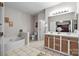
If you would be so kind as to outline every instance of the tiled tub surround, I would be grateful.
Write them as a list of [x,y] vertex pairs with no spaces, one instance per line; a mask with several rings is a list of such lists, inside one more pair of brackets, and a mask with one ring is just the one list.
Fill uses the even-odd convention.
[[46,33],[45,35],[45,39],[44,44],[45,42],[45,48],[47,48],[51,50],[56,51],[65,55],[71,55],[75,56],[79,55],[79,49],[78,44],[79,46],[78,41],[79,43],[78,34],[72,33],[59,33],[59,34],[56,32],[53,33]]

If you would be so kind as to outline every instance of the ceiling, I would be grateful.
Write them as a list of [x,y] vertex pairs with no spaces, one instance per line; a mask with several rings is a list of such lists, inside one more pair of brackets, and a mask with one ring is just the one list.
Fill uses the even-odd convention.
[[24,12],[31,14],[35,14],[46,8],[56,5],[62,2],[5,2],[5,5],[9,7],[15,8]]

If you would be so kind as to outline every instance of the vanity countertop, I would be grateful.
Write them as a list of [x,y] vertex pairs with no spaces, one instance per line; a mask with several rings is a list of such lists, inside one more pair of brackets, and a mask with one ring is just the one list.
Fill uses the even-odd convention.
[[79,35],[76,33],[66,33],[62,32],[64,33],[60,32],[61,33],[56,32],[50,33],[52,32],[48,32],[44,34],[49,35],[54,35],[61,36],[72,37],[77,37],[78,39]]

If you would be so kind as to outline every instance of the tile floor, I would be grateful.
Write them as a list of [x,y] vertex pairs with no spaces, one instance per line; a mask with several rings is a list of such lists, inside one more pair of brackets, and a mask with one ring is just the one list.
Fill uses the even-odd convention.
[[9,51],[7,51],[5,55],[8,56],[65,56],[62,54],[58,53],[54,51],[49,50],[44,48],[44,44],[43,40],[39,41],[31,41],[29,45],[30,46],[25,46],[20,48]]

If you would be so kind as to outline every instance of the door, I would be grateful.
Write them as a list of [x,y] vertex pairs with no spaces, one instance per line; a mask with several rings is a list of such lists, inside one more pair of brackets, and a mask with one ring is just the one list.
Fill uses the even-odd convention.
[[62,47],[61,50],[63,51],[61,52],[68,53],[68,38],[66,37],[62,37],[62,45],[61,43]]
[[45,35],[44,44],[45,47],[48,47],[48,35]]
[[49,48],[53,49],[54,47],[54,37],[52,36],[50,36],[49,41]]
[[55,36],[55,50],[61,51],[60,50],[60,36]]
[[3,55],[3,19],[4,21],[3,12],[3,3],[0,2],[0,56]]
[[78,54],[78,38],[70,38],[70,54],[74,56],[77,56]]

